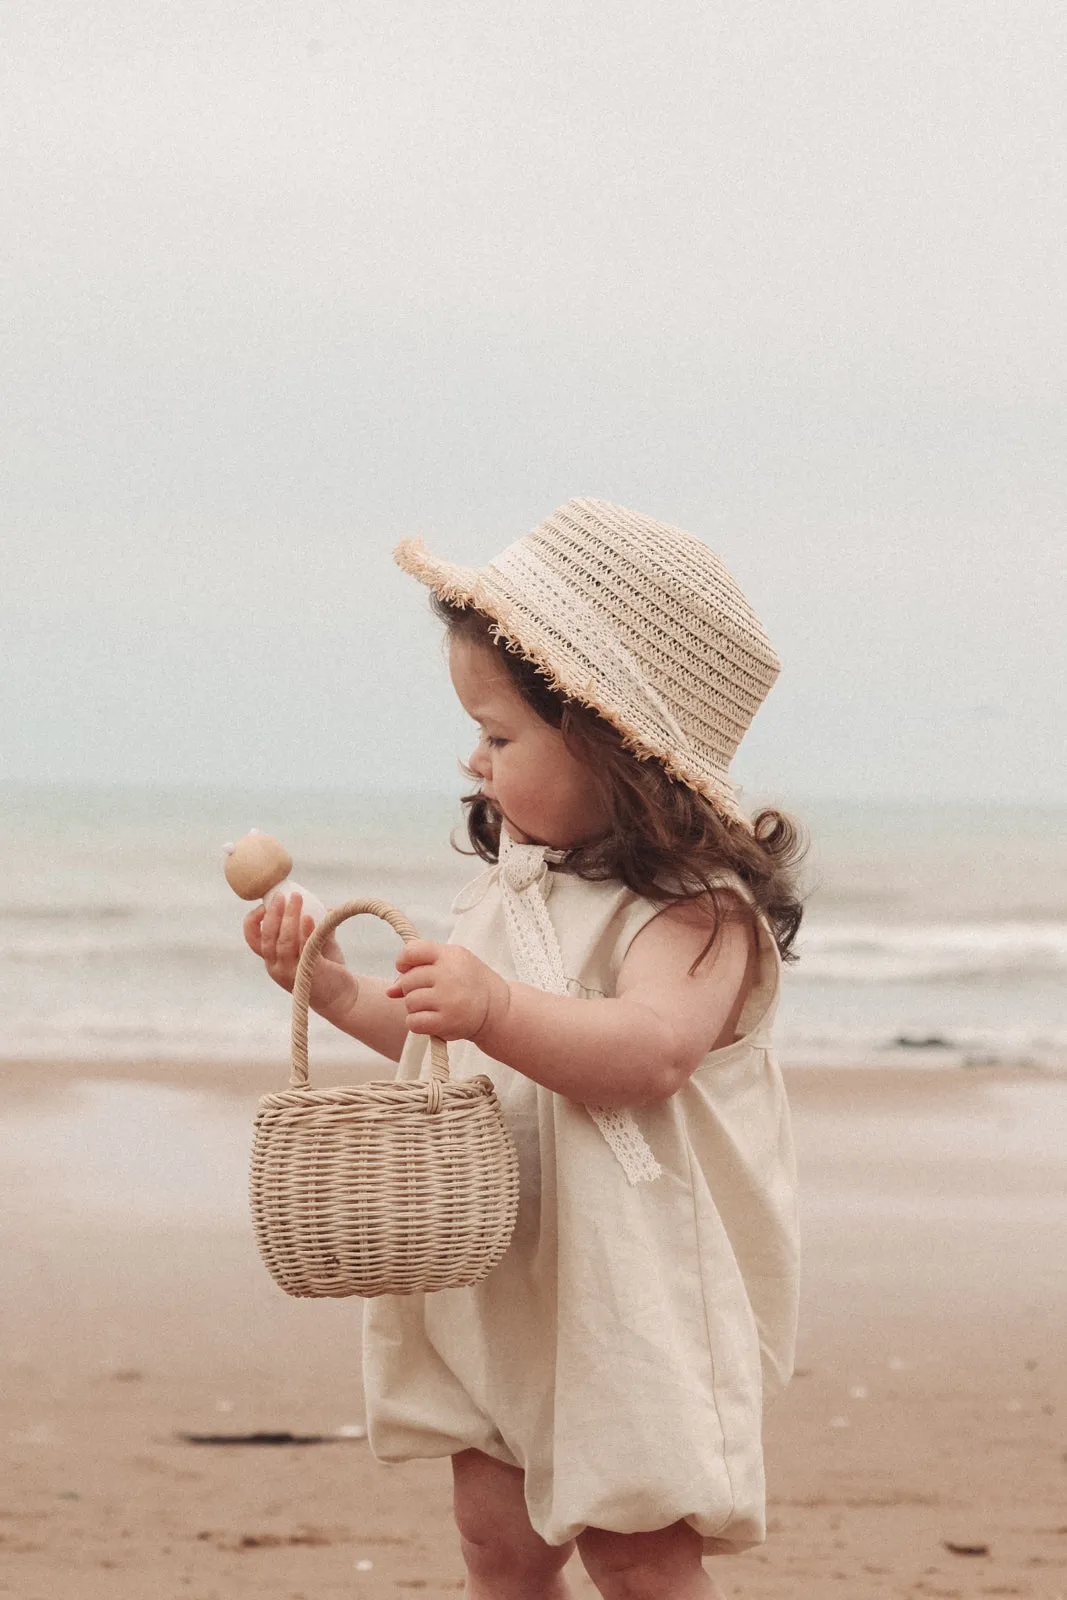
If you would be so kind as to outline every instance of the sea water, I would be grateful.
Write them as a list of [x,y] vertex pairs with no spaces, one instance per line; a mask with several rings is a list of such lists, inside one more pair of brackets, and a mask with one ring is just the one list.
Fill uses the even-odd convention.
[[[0,786],[0,1056],[12,1059],[265,1061],[283,1071],[288,1052],[289,996],[271,982],[241,936],[242,905],[222,878],[222,845],[254,827],[279,835],[293,854],[295,876],[328,904],[368,894],[400,906],[427,939],[447,938],[452,898],[482,864],[450,847],[450,834],[465,844],[457,794],[373,795],[257,791],[39,788]],[[786,965],[777,1033],[779,1056],[784,1065],[983,1064],[1067,1070],[1067,807],[878,804],[821,801],[786,806],[812,838],[803,873],[806,908],[794,965]],[[348,961],[356,969],[388,976],[400,944],[387,925],[363,916],[340,930]],[[313,1065],[367,1058],[358,1044],[313,1016],[310,1036]]]

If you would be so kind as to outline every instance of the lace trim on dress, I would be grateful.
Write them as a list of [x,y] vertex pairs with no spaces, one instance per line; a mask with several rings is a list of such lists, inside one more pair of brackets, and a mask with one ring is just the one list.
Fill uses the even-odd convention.
[[[568,991],[560,946],[547,909],[542,886],[548,875],[547,860],[559,855],[542,846],[517,844],[501,829],[499,877],[507,932],[514,966],[520,979],[546,992],[566,995]],[[662,1171],[628,1108],[585,1107],[632,1184],[656,1179]]]

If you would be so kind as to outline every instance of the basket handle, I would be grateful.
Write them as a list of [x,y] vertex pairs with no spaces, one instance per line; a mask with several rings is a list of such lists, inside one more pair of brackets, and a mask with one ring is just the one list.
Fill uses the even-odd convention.
[[[324,943],[343,921],[363,913],[375,915],[385,921],[396,931],[406,944],[419,937],[417,930],[404,914],[387,902],[371,898],[351,900],[329,911],[310,936],[302,952],[293,987],[290,1088],[308,1087],[308,1009],[314,967]],[[447,1047],[444,1040],[430,1036],[431,1080],[433,1087],[429,1109],[437,1109],[440,1103],[438,1085],[448,1081],[449,1069]]]

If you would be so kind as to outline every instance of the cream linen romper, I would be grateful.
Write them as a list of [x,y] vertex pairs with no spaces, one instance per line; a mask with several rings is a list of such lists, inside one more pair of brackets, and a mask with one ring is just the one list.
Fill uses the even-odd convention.
[[[488,1057],[468,1040],[448,1045],[455,1076],[489,1075],[518,1149],[520,1208],[509,1252],[485,1280],[471,1288],[368,1300],[364,1309],[364,1378],[370,1446],[383,1462],[448,1455],[472,1447],[523,1470],[530,1523],[549,1544],[561,1545],[589,1526],[626,1533],[657,1529],[684,1518],[704,1537],[706,1550],[741,1549],[765,1538],[762,1411],[792,1373],[798,1290],[798,1247],[794,1157],[787,1103],[770,1033],[779,999],[781,960],[769,926],[759,915],[759,981],[747,1000],[734,1044],[709,1052],[683,1088],[664,1101],[634,1109],[634,1119],[663,1172],[652,1181],[631,1182],[587,1110]],[[614,996],[621,963],[633,938],[661,908],[614,880],[591,882],[545,866],[539,884],[561,949],[568,994],[594,1002]],[[459,894],[452,938],[512,982],[515,976],[496,865]],[[410,1035],[398,1064],[398,1078],[416,1078],[424,1067],[427,1037]],[[729,873],[714,880],[752,899],[741,879]]]

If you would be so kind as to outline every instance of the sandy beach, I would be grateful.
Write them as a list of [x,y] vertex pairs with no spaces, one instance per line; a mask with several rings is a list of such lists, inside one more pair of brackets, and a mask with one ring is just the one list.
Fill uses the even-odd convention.
[[[0,1173],[5,1239],[0,1320],[4,1369],[3,1496],[0,1502],[0,1592],[28,1600],[228,1599],[242,1594],[312,1600],[460,1592],[463,1578],[450,1517],[447,1464],[379,1467],[362,1439],[357,1304],[291,1301],[273,1286],[256,1254],[245,1211],[245,1165],[256,1096],[276,1086],[278,1067],[126,1066],[116,1070],[47,1063],[4,1068],[6,1114]],[[794,1071],[788,1075],[802,1170],[805,1278],[797,1377],[767,1418],[770,1534],[766,1546],[712,1566],[729,1597],[1067,1596],[1067,1080],[980,1070]],[[187,1437],[257,1432],[319,1437],[323,1443],[258,1445],[192,1443]],[[594,1593],[574,1563],[574,1594]]]

